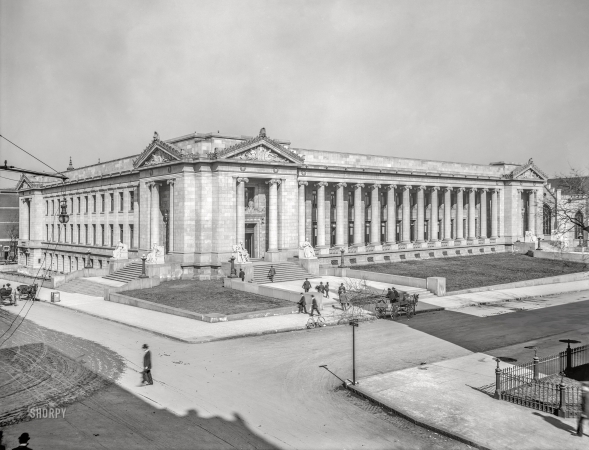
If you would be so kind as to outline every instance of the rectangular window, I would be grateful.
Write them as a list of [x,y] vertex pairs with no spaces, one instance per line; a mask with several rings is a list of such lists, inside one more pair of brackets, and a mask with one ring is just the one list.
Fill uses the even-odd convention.
[[110,247],[113,247],[114,245],[114,225],[111,224],[109,227],[110,234],[109,239]]
[[55,239],[55,226],[53,225],[51,225],[51,241],[54,241]]
[[121,192],[119,194],[119,211],[122,212],[124,211],[124,194],[125,193]]
[[105,211],[106,204],[105,203],[105,194],[101,194],[100,196],[101,208],[100,212],[104,213]]
[[101,245],[104,246],[106,245],[105,232],[105,225],[101,225]]
[[55,204],[53,199],[51,203],[52,205],[52,215],[55,215]]
[[110,212],[114,212],[115,209],[114,204],[114,193],[110,193],[109,195],[110,211]]
[[49,241],[49,226],[47,223],[46,228],[46,241]]
[[129,200],[130,204],[129,205],[129,209],[130,211],[134,211],[134,196],[135,192],[133,191],[129,191]]
[[87,214],[89,211],[89,200],[88,196],[83,197],[85,198],[85,213]]
[[244,191],[245,199],[245,206],[248,207],[250,201],[254,202],[255,192],[255,187],[246,187]]
[[85,233],[85,243],[88,244],[89,244],[89,234],[88,225],[84,225]]
[[77,228],[77,243],[80,244],[82,243],[81,240],[80,225],[78,223]]
[[93,211],[91,212],[96,213],[97,211],[97,200],[96,195],[94,195],[92,196],[93,204]]
[[46,204],[46,215],[49,215],[49,203],[47,199]]
[[315,208],[317,207],[317,192],[318,191],[314,190],[312,192],[312,207]]
[[96,225],[92,225],[92,243],[93,245],[97,245],[97,232]]
[[77,197],[77,213],[80,214],[81,212],[81,198],[79,197]]
[[120,242],[124,242],[124,229],[122,224],[120,225],[119,226],[119,240]]
[[71,197],[70,202],[70,214],[74,214],[74,199],[75,198]]
[[130,248],[134,248],[134,225],[129,225],[129,246]]

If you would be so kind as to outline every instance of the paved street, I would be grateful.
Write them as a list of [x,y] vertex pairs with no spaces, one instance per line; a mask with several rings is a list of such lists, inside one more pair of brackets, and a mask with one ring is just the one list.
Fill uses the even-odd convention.
[[[335,327],[199,344],[188,344],[170,340],[147,332],[44,303],[35,303],[27,317],[37,324],[72,335],[61,340],[50,337],[50,343],[58,348],[68,340],[74,342],[80,338],[98,342],[100,347],[116,352],[127,365],[116,384],[71,407],[65,419],[46,419],[23,423],[6,429],[10,437],[26,430],[39,436],[34,448],[72,448],[110,448],[116,445],[132,448],[162,448],[173,436],[176,448],[191,448],[196,438],[206,448],[318,448],[460,448],[464,446],[393,417],[338,388],[339,381],[318,365],[325,364],[343,378],[351,377],[351,331],[349,327]],[[587,315],[588,301],[576,299],[573,303],[489,317],[479,317],[454,311],[431,312],[398,322],[386,320],[361,325],[357,333],[358,378],[469,356],[476,351],[528,359],[530,353],[522,347],[532,342],[541,344],[541,352],[551,353],[563,347],[557,342],[561,335],[587,341],[589,330]],[[144,341],[150,344],[154,354],[154,387],[138,387],[141,354],[140,347]],[[1,313],[10,320],[15,316]]]
[[[351,330],[345,326],[201,344],[180,343],[129,327],[42,303],[36,303],[27,317],[37,323],[79,337],[97,341],[118,353],[126,362],[127,368],[118,381],[118,386],[113,386],[70,408],[65,419],[38,420],[7,428],[10,437],[26,430],[37,437],[34,448],[111,448],[118,446],[133,448],[162,448],[173,440],[175,448],[195,448],[195,439],[202,443],[198,448],[267,448],[273,446],[285,448],[462,448],[462,445],[390,416],[338,389],[339,381],[318,365],[325,364],[342,377],[351,377]],[[403,323],[380,322],[363,324],[358,333],[358,376],[411,367],[425,359],[429,361],[460,356],[470,352],[431,336],[410,329]],[[142,342],[150,343],[154,356],[154,387],[138,387]],[[392,356],[392,344],[402,357]],[[417,347],[428,350],[417,353],[411,350]]]

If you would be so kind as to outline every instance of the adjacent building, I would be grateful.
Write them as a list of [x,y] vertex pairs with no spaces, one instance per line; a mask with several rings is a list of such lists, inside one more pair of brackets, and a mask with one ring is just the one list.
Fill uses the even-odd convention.
[[14,189],[6,189],[4,188],[0,190],[0,262],[3,262],[15,259],[15,245],[19,236],[19,193]]

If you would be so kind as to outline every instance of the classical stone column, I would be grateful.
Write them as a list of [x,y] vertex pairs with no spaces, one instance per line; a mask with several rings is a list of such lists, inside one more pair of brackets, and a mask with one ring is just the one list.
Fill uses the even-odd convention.
[[281,179],[272,179],[266,182],[269,186],[269,209],[268,213],[269,229],[269,245],[268,252],[278,252],[278,187],[281,183]]
[[448,241],[452,240],[451,212],[451,206],[452,196],[451,198],[452,191],[452,187],[445,187],[444,190],[444,241]]
[[480,236],[483,238],[487,238],[488,233],[487,220],[487,194],[488,188],[482,188],[480,196],[480,214],[479,218],[480,226]]
[[456,239],[464,239],[463,226],[463,205],[464,207],[463,196],[464,188],[461,187],[457,188],[456,201]]
[[364,184],[355,184],[354,189],[354,245],[361,246],[364,242],[363,236],[362,221],[363,214],[362,201],[362,189],[364,186]]
[[344,219],[345,217],[344,212],[344,188],[348,185],[345,183],[337,183],[336,188],[336,243],[335,241],[336,246],[344,246],[344,236],[346,225]]
[[528,192],[528,201],[529,205],[528,210],[528,229],[531,233],[535,235],[536,233],[535,221],[536,219],[536,189],[526,191]]
[[492,189],[491,206],[491,238],[498,238],[497,228],[498,230],[498,222],[497,224],[498,216],[497,218],[498,212],[498,199],[499,191],[496,189]]
[[23,208],[21,208],[22,214],[22,224],[21,233],[20,239],[26,240],[30,240],[30,199],[22,199]]
[[438,221],[438,212],[439,208],[438,199],[438,192],[440,188],[437,186],[433,186],[435,187],[431,187],[430,196],[430,202],[431,208],[430,221],[431,223],[429,241],[434,242],[438,240],[438,234],[439,230]]
[[370,186],[371,191],[371,237],[370,235],[371,244],[375,245],[379,245],[381,243],[380,236],[380,217],[379,196],[379,192],[380,184],[375,184]]
[[151,242],[150,246],[153,246],[154,244],[163,245],[160,241],[159,234],[159,220],[160,216],[159,205],[159,185],[154,181],[151,185],[151,205],[150,209],[151,229]]
[[424,242],[425,218],[425,197],[424,193],[425,189],[425,186],[418,186],[417,189],[417,237],[416,242],[420,243]]
[[317,247],[325,247],[325,187],[329,184],[326,182],[320,182],[315,184],[317,191]]
[[245,243],[245,183],[249,182],[248,178],[239,177],[236,181],[237,181],[236,200],[236,240],[234,244]]
[[169,250],[170,252],[174,251],[174,190],[175,180],[170,178],[167,182],[169,186],[169,200],[168,223],[168,229],[169,237],[168,235],[169,245]]
[[299,245],[306,241],[306,198],[305,187],[309,183],[306,181],[299,181],[298,183],[299,187],[298,192],[298,223]]
[[468,239],[474,239],[476,236],[476,188],[468,188],[469,195],[468,204]]
[[397,209],[395,198],[395,185],[389,185],[384,188],[387,190],[387,234],[386,238],[388,243],[393,245],[396,241],[396,207]]
[[403,188],[402,211],[402,243],[409,243],[410,241],[410,204],[410,191],[412,187],[411,185],[404,185]]

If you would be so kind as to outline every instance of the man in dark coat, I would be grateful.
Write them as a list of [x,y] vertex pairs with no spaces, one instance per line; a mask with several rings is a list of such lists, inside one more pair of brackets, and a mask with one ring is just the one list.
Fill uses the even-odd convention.
[[302,286],[306,294],[307,293],[308,293],[311,287],[311,283],[309,281],[307,277],[306,279]]
[[276,275],[276,271],[274,267],[271,265],[270,269],[268,273],[268,279],[269,277],[272,283],[274,280],[274,276]]
[[241,279],[243,283],[245,280],[245,273],[243,269],[244,268],[240,268],[239,276]]
[[28,443],[30,439],[30,437],[28,433],[23,433],[19,436],[18,440],[19,442],[19,446],[14,448],[13,450],[22,450],[26,449],[28,450],[32,450],[29,446],[28,448]]
[[314,288],[317,290],[318,294],[319,293],[323,296],[325,288],[325,285],[324,287],[323,282],[319,282],[321,283]]
[[151,357],[151,353],[147,344],[144,344],[142,348],[144,349],[143,364],[144,369],[142,373],[143,377],[142,379],[142,383],[147,383],[148,385],[152,385],[153,381],[151,373],[152,365]]
[[316,299],[314,295],[312,297],[312,308],[310,314],[312,316],[314,315],[314,311],[317,311],[317,313],[320,317],[321,315],[321,314],[318,308],[318,304]]
[[297,302],[298,308],[298,313],[305,312],[303,313],[308,314],[308,312],[306,308],[306,301],[305,297],[303,293],[301,293],[301,297],[298,303]]

